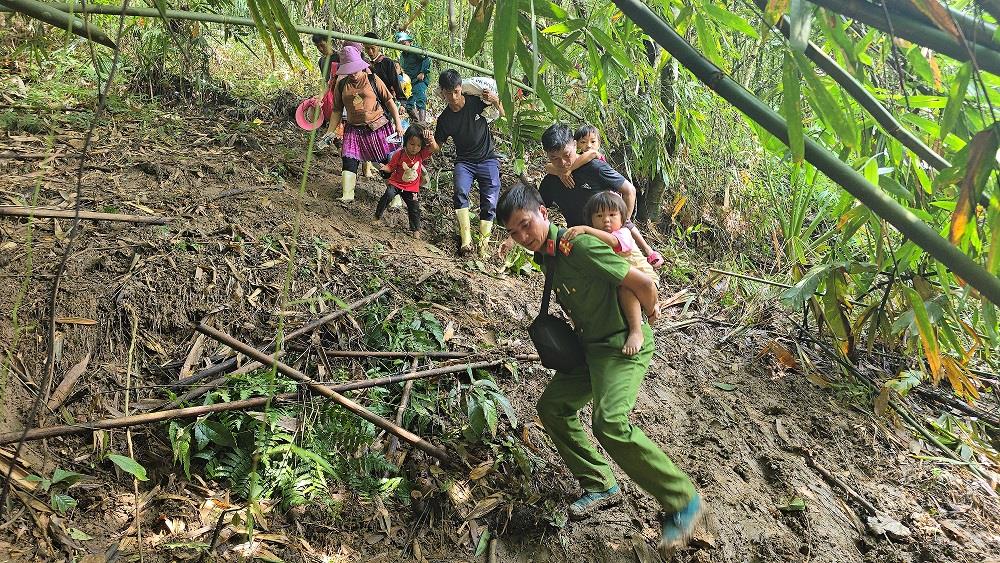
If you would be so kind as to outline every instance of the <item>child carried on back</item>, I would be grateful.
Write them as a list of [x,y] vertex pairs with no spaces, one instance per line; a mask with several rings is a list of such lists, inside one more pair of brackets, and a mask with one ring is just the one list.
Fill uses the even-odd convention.
[[437,145],[434,139],[432,131],[417,124],[411,124],[405,131],[401,148],[392,154],[387,164],[381,165],[381,170],[387,178],[387,188],[377,204],[375,215],[376,219],[380,219],[391,202],[397,195],[401,196],[406,205],[410,228],[415,238],[421,238],[420,222],[421,216],[418,195],[425,166],[424,161],[429,158]]
[[[589,234],[603,241],[632,266],[649,276],[658,287],[659,277],[647,259],[640,251],[630,230],[624,227],[624,220],[627,210],[625,202],[619,194],[611,191],[602,191],[591,197],[584,208],[584,217],[590,218],[592,226],[580,225],[569,228],[562,237],[569,240],[581,234]],[[638,298],[632,291],[623,286],[619,288],[619,302],[628,327],[629,334],[622,349],[623,354],[631,356],[637,354],[642,347],[644,340],[642,329],[642,310]]]
[[[573,187],[574,183],[571,173],[595,159],[606,162],[606,158],[600,149],[600,132],[594,125],[585,124],[575,132],[574,138],[579,156],[575,160],[569,169],[563,170],[558,169],[552,164],[547,164],[545,169],[546,173],[559,176],[565,186]],[[663,266],[664,262],[662,255],[647,244],[642,235],[631,223],[629,217],[625,217],[623,212],[622,219],[637,245],[640,252],[645,249],[645,259],[655,270]],[[586,213],[584,217],[590,217]]]

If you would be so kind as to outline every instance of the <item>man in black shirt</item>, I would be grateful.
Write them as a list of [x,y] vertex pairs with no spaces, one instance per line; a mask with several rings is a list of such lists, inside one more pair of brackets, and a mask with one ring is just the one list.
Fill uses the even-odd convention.
[[[619,193],[625,201],[629,216],[622,218],[630,223],[634,212],[636,192],[634,186],[620,174],[602,160],[594,159],[571,172],[575,187],[567,187],[557,175],[547,174],[540,183],[539,191],[547,207],[558,207],[567,221],[567,226],[590,225],[591,219],[583,216],[583,208],[592,195],[600,191],[610,190]],[[542,135],[543,149],[550,161],[556,169],[570,170],[578,155],[572,130],[566,124],[556,123],[549,127]]]
[[462,80],[457,70],[449,69],[439,74],[439,85],[447,106],[438,117],[434,136],[439,148],[449,137],[454,140],[456,151],[456,160],[454,172],[454,196],[453,200],[460,237],[460,254],[465,255],[473,252],[469,208],[469,197],[473,181],[477,182],[480,194],[479,223],[480,240],[479,253],[485,255],[495,216],[500,187],[499,164],[494,151],[494,141],[486,118],[482,116],[483,110],[492,105],[503,115],[503,108],[496,92],[484,91],[481,97],[465,95],[462,89]]
[[[369,60],[370,67],[374,74],[379,77],[396,99],[405,103],[406,97],[399,82],[399,76],[396,71],[396,62],[383,55],[381,47],[376,45],[368,44],[364,48]],[[373,39],[378,39],[378,36],[373,32],[369,32],[364,36]]]

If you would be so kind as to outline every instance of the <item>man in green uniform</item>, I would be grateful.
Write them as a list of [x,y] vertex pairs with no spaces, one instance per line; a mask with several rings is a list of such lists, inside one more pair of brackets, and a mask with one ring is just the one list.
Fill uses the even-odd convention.
[[537,402],[538,415],[565,463],[584,489],[584,494],[568,508],[571,516],[580,517],[614,503],[621,493],[607,460],[591,445],[578,418],[578,410],[593,400],[592,431],[600,444],[627,475],[660,503],[666,513],[662,520],[661,546],[668,551],[686,544],[703,512],[703,504],[690,479],[637,427],[628,419],[654,351],[653,334],[648,324],[644,324],[645,341],[638,355],[626,356],[621,351],[629,330],[618,305],[617,290],[621,285],[635,292],[650,321],[655,321],[658,297],[653,281],[622,259],[605,243],[590,235],[579,235],[571,241],[561,240],[556,249],[557,227],[548,220],[548,212],[537,189],[518,184],[509,190],[498,203],[498,216],[516,243],[535,253],[538,263],[545,266],[556,260],[552,285],[559,303],[572,320],[576,334],[585,348],[586,365],[570,373],[557,372]]

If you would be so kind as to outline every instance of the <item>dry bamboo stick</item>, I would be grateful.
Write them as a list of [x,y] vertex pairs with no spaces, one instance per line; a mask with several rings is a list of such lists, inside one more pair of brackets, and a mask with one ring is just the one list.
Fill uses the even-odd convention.
[[[193,418],[211,413],[250,409],[264,406],[268,401],[269,397],[258,397],[249,399],[208,405],[167,410],[157,412],[78,423],[74,425],[61,425],[28,430],[24,441],[33,441],[48,438],[88,433],[94,431],[121,428],[154,423],[178,419]],[[500,366],[504,360],[493,360],[445,367],[366,380],[361,380],[330,386],[331,391],[342,392],[380,386],[460,372],[470,369],[479,369]],[[0,445],[17,442],[22,431],[0,434]],[[275,396],[269,400],[286,401],[293,400],[300,396],[296,391]]]
[[[368,304],[383,295],[389,290],[387,286],[357,301],[348,304],[346,308],[340,309],[311,322],[285,335],[283,341],[287,342],[296,338],[347,314],[353,310]],[[236,362],[235,356],[215,365],[204,369],[187,378],[178,380],[175,386],[182,387],[225,372],[235,366]],[[239,373],[245,373],[263,366],[258,362],[253,362],[239,369]],[[273,349],[275,343],[271,343],[262,349],[266,351]],[[279,351],[278,356],[282,355],[285,351]],[[219,379],[215,380],[220,383]]]
[[445,450],[428,442],[419,436],[375,414],[348,398],[314,381],[303,373],[256,349],[249,345],[239,341],[229,335],[201,323],[196,330],[264,364],[273,366],[284,375],[305,384],[313,391],[326,397],[382,429],[395,435],[428,454],[445,461],[450,461],[450,457]]
[[[72,210],[57,210],[44,208],[24,206],[0,206],[0,216],[74,219],[77,213]],[[168,223],[168,218],[153,216],[140,216],[86,211],[79,211],[79,218],[85,220],[108,221],[161,225]]]

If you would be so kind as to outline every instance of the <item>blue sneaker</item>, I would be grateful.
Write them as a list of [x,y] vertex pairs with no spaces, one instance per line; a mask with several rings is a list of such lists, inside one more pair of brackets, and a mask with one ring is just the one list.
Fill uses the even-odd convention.
[[621,491],[619,485],[615,485],[605,491],[597,492],[586,492],[577,500],[569,506],[568,511],[571,518],[580,518],[594,511],[611,505],[619,501]]
[[700,495],[696,492],[690,501],[684,508],[677,512],[665,515],[661,521],[662,526],[661,539],[659,546],[661,550],[671,552],[676,548],[685,546],[690,539],[697,525],[704,514],[704,505],[701,500]]

